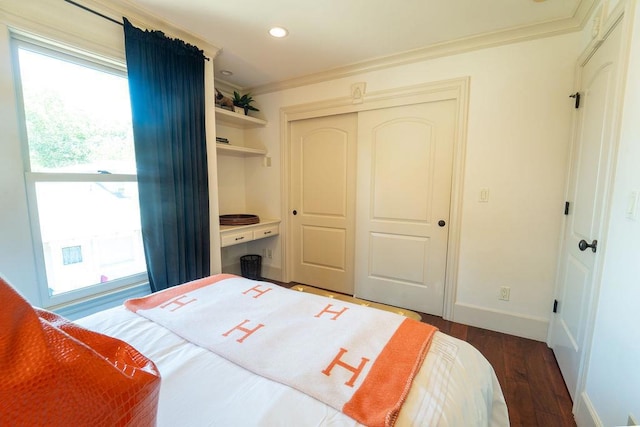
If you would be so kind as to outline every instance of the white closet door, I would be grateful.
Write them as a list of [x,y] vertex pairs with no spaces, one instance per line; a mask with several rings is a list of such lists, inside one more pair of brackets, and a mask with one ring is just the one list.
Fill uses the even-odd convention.
[[443,313],[445,277],[456,117],[456,100],[444,100],[420,104],[367,111],[358,114],[358,133],[356,245],[356,296],[366,299],[438,315]]
[[346,114],[291,122],[291,209],[293,265],[292,281],[353,295],[353,281],[355,221],[355,182],[357,114]]

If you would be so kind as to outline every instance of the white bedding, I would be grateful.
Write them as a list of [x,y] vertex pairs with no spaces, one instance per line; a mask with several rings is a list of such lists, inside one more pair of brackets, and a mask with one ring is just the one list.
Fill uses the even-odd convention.
[[[338,411],[296,390],[256,375],[206,350],[184,340],[168,330],[122,307],[118,307],[78,320],[77,323],[85,327],[126,341],[155,362],[162,376],[158,418],[158,426],[174,427],[179,426],[357,426],[355,421]],[[493,369],[483,356],[468,343],[438,332],[435,336],[428,354],[416,378],[398,419],[396,426],[509,426],[505,401]]]

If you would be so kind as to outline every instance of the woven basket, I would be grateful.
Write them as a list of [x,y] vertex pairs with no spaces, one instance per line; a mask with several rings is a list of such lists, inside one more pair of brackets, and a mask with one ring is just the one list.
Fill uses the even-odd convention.
[[229,225],[234,226],[243,225],[247,225],[259,223],[259,218],[257,215],[247,214],[229,214],[225,215],[220,215],[219,217],[220,225]]

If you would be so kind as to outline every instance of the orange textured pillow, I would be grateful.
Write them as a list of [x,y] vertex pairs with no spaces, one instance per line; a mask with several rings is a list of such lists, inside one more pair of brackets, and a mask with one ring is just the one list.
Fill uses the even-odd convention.
[[154,363],[123,341],[84,329],[51,312],[34,308],[8,284],[0,278],[0,415],[0,425],[15,426],[155,426],[160,385],[160,375]]

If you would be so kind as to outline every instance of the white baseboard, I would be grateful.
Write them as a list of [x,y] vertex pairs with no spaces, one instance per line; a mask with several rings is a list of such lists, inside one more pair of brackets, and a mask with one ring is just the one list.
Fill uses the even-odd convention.
[[277,281],[282,281],[282,272],[281,268],[275,267],[272,266],[267,264],[262,266],[262,277]]
[[230,274],[241,275],[241,266],[239,262],[237,263],[230,264],[224,265],[222,267],[222,273]]
[[575,413],[575,417],[576,423],[578,427],[604,427],[586,392],[582,392],[576,406]]
[[453,321],[464,324],[530,339],[541,341],[546,341],[549,320],[532,316],[526,316],[457,302],[454,306]]

